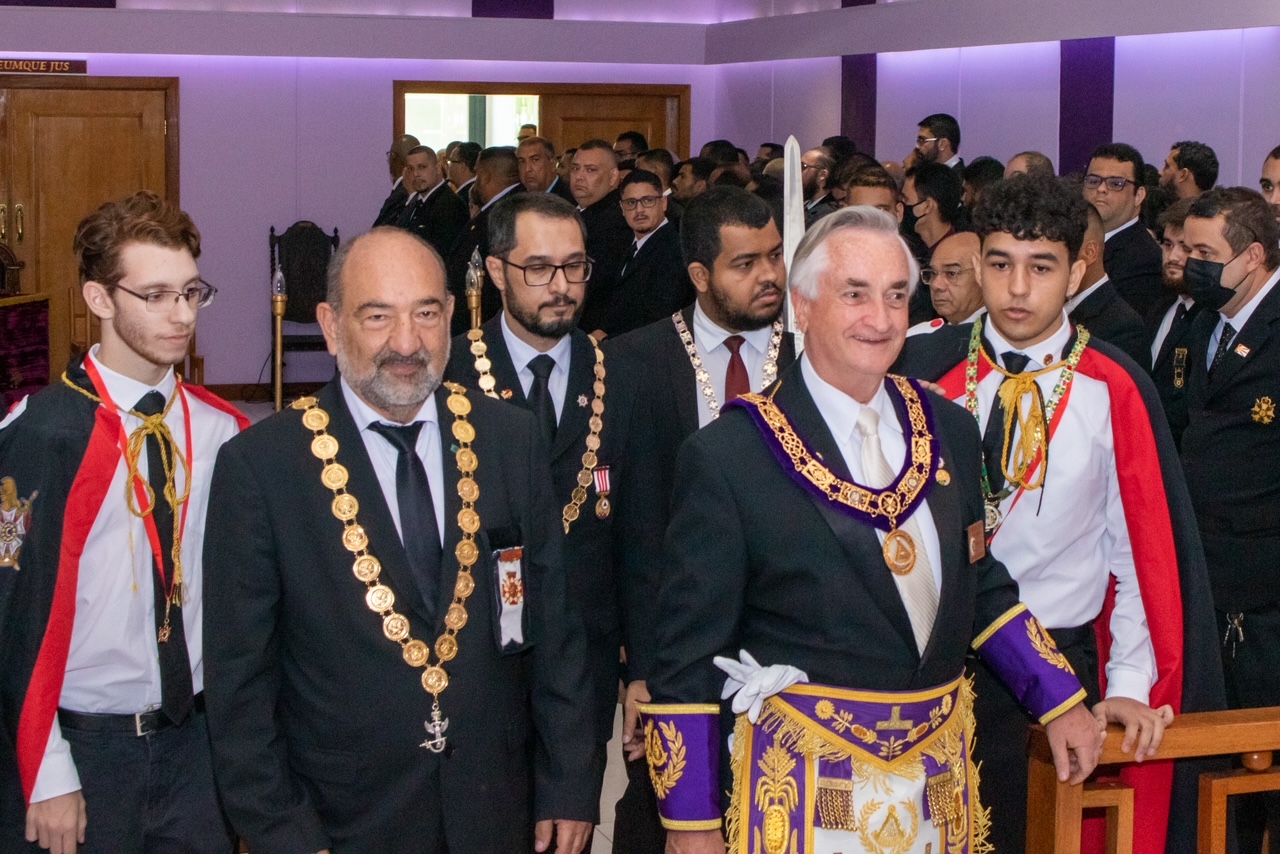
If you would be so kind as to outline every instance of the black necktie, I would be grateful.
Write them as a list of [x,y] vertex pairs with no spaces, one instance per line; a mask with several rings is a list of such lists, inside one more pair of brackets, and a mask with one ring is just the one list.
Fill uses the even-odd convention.
[[[983,448],[990,489],[993,495],[999,493],[1005,485],[1003,470],[1005,461],[1004,432],[1005,410],[998,390],[983,437]],[[1014,351],[1009,351],[1000,356],[1008,373],[1017,374],[1023,373],[1030,360],[1028,356]],[[1001,384],[1011,381],[1006,378]]]
[[417,212],[425,200],[423,196],[417,196],[406,207],[402,213],[397,225],[401,227],[406,227],[412,224]]
[[549,377],[556,363],[549,355],[541,354],[530,360],[527,366],[534,376],[528,396],[529,405],[543,431],[548,441],[554,440],[557,429],[557,421],[554,404],[549,387]]
[[374,421],[369,428],[382,436],[398,451],[396,474],[397,499],[403,545],[427,613],[434,618],[442,568],[442,549],[431,490],[423,462],[417,452],[416,446],[424,421],[398,427]]
[[1216,349],[1209,369],[1211,373],[1215,370],[1229,349],[1235,335],[1236,331],[1230,322],[1226,322],[1223,327],[1218,345]]
[[620,276],[625,274],[637,255],[638,249],[638,243],[633,241],[620,272]]
[[[170,631],[167,641],[157,643],[161,684],[161,710],[175,725],[185,720],[193,706],[193,684],[181,605],[176,600],[167,609]],[[152,519],[159,539],[163,573],[153,560],[153,583],[156,632],[161,631],[165,621],[167,601],[164,579],[172,583],[174,570],[172,555],[174,535],[174,512],[165,496],[166,478],[161,452],[160,438],[154,433],[148,433],[145,439],[149,482],[153,495]],[[165,411],[166,400],[160,392],[152,390],[145,394],[133,408],[136,413],[146,416],[153,416]],[[168,457],[172,466],[176,451],[170,442]]]

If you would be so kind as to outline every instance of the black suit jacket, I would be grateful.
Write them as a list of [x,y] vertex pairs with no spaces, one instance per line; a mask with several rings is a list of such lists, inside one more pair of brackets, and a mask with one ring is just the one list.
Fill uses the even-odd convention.
[[[630,462],[625,487],[629,500],[621,507],[615,525],[621,574],[624,629],[628,660],[627,679],[646,680],[654,654],[655,597],[664,563],[661,544],[669,521],[677,455],[684,440],[699,430],[699,408],[704,406],[691,362],[669,317],[604,343],[610,378],[620,404],[629,409],[626,452]],[[792,333],[783,333],[778,362],[780,372],[796,360]],[[689,332],[694,333],[692,304],[682,311]]]
[[[446,256],[446,272],[449,291],[456,298],[451,325],[451,335],[456,336],[466,332],[470,327],[470,314],[466,299],[466,274],[473,251],[478,248],[482,259],[488,255],[488,216],[492,208],[488,208],[469,220]],[[501,295],[490,280],[486,272],[482,296],[481,317],[484,322],[496,315],[502,308]],[[516,184],[507,195],[524,192],[523,185]]]
[[[1152,376],[1162,403],[1176,447],[1180,449],[1182,436],[1188,421],[1186,393],[1187,380],[1190,373],[1192,329],[1201,307],[1193,303],[1187,311],[1181,323],[1171,325],[1169,332],[1163,340],[1152,367]],[[1161,303],[1156,306],[1146,319],[1149,346],[1153,344],[1164,317],[1174,306],[1178,299],[1171,294]]]
[[377,227],[387,225],[395,225],[404,209],[409,195],[401,180],[395,184],[390,193],[383,203],[372,227]]
[[622,213],[619,192],[616,188],[597,202],[581,211],[587,233],[586,244],[587,255],[594,261],[592,275],[587,285],[585,304],[579,326],[589,333],[603,327],[609,306],[617,287],[620,273],[634,236]]
[[400,227],[413,232],[428,242],[444,257],[450,252],[469,219],[468,208],[446,184],[442,184],[420,203],[411,203],[406,206],[397,223]]
[[567,183],[557,176],[547,191],[564,199],[576,208],[577,204]]
[[[737,658],[738,649],[748,650],[763,665],[787,663],[807,672],[811,682],[866,690],[901,691],[940,685],[961,675],[972,638],[1019,602],[1017,588],[1004,567],[988,553],[970,563],[967,529],[983,518],[980,439],[974,420],[961,408],[929,392],[949,485],[933,483],[926,499],[939,535],[942,584],[935,626],[922,656],[917,650],[907,612],[883,555],[875,530],[810,495],[779,464],[747,412],[731,410],[686,442],[679,456],[671,522],[666,539],[668,562],[658,597],[657,654],[649,686],[655,702],[718,703],[725,675],[712,664],[714,654]],[[799,435],[838,477],[850,479],[841,453],[807,389],[798,364],[780,375],[775,400]]]
[[[341,544],[342,525],[330,512],[333,493],[319,482],[322,463],[310,453],[312,433],[301,424],[301,412],[285,410],[223,445],[214,474],[204,556],[206,702],[220,792],[231,823],[254,850],[306,854],[330,847],[336,852],[428,852],[435,823],[442,821],[450,852],[527,851],[533,819],[561,817],[595,821],[604,758],[581,733],[588,725],[581,623],[565,597],[560,537],[545,461],[546,453],[529,414],[470,394],[476,437],[480,560],[474,565],[475,593],[467,600],[468,622],[458,634],[458,656],[445,666],[451,681],[438,700],[449,724],[447,752],[437,755],[420,748],[433,701],[420,684],[421,671],[403,662],[398,646],[383,635],[382,621],[365,606],[363,585],[352,574],[352,556]],[[450,454],[445,455],[444,569],[434,615],[426,612],[363,441],[335,379],[318,394],[360,507],[358,518],[415,637],[432,645],[441,632],[457,574],[457,471]],[[495,548],[524,546],[526,647],[504,654],[498,647]],[[446,390],[436,392],[444,449],[453,444]]]
[[1162,254],[1159,246],[1147,231],[1141,220],[1122,230],[1105,242],[1104,255],[1104,269],[1118,292],[1142,318],[1165,294],[1162,271]]
[[474,177],[467,181],[456,190],[455,193],[465,204],[470,204],[470,192],[476,180]]
[[[609,468],[611,514],[601,520],[596,513],[599,494],[594,487],[588,488],[588,497],[565,540],[564,563],[570,601],[582,613],[587,633],[588,668],[592,677],[595,730],[597,742],[604,746],[611,738],[620,675],[619,656],[622,634],[612,540],[614,514],[625,499],[620,490],[628,460],[620,454],[626,409],[615,406],[613,381],[606,375],[604,426],[599,435],[598,467]],[[560,422],[550,453],[554,511],[557,522],[578,483],[592,411],[595,353],[588,335],[576,329],[572,334],[569,376]],[[512,404],[528,410],[529,405],[500,327],[501,315],[483,324],[484,337],[498,394]],[[454,339],[447,373],[450,379],[480,393],[469,339],[464,335]]]
[[838,209],[835,199],[828,193],[816,204],[811,208],[806,207],[805,214],[805,223],[806,229],[810,227],[821,218],[833,212]]
[[1106,280],[1069,313],[1069,321],[1074,325],[1082,325],[1096,338],[1114,345],[1123,351],[1147,372],[1151,370],[1150,340],[1141,316],[1126,302],[1121,298],[1113,283]]
[[1230,612],[1245,611],[1280,602],[1280,587],[1276,583],[1276,555],[1280,553],[1280,424],[1275,407],[1280,405],[1280,287],[1276,287],[1261,301],[1211,375],[1206,368],[1209,339],[1219,319],[1218,312],[1202,310],[1192,325],[1188,358],[1190,362],[1187,390],[1188,424],[1182,438],[1181,456],[1203,543],[1217,610]]
[[636,254],[625,263],[601,328],[610,336],[619,335],[667,318],[690,303],[696,296],[683,259],[677,227],[668,221],[653,232]]

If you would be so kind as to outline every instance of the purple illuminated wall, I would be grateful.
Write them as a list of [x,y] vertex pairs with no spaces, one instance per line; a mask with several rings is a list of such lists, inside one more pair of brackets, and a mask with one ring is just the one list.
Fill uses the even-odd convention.
[[1059,173],[1064,175],[1086,169],[1091,151],[1113,140],[1113,107],[1115,84],[1115,38],[1096,38],[1064,41],[1060,43],[1060,70]]
[[472,0],[472,17],[530,19],[551,19],[555,17],[554,0]]

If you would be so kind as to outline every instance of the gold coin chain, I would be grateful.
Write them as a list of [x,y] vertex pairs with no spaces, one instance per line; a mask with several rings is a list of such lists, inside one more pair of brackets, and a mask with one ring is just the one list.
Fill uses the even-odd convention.
[[[592,413],[588,423],[589,433],[585,441],[586,450],[582,457],[582,467],[576,478],[577,484],[562,512],[562,518],[565,535],[569,533],[572,525],[580,516],[582,506],[588,498],[587,490],[593,481],[595,468],[598,463],[597,452],[601,445],[600,435],[603,425],[606,368],[604,364],[604,355],[595,340],[591,339],[595,355]],[[477,328],[469,331],[466,335],[471,342],[470,351],[475,358],[474,367],[478,376],[478,386],[488,396],[495,399],[501,399],[495,390],[496,382],[491,373],[492,363],[487,356],[487,345],[483,339],[483,331]]]
[[411,636],[409,619],[394,610],[395,594],[380,578],[382,566],[379,560],[368,551],[368,535],[357,519],[359,501],[347,490],[348,470],[335,459],[340,445],[326,430],[331,418],[314,397],[303,397],[292,404],[294,409],[303,410],[302,422],[314,435],[311,445],[312,454],[324,463],[321,475],[322,484],[334,492],[331,508],[333,515],[343,523],[342,544],[355,557],[351,572],[367,587],[365,598],[366,607],[382,616],[384,636],[401,646],[403,660],[413,668],[425,667],[421,680],[423,688],[435,698],[447,688],[449,679],[443,665],[456,657],[458,650],[456,635],[467,624],[468,616],[465,603],[476,587],[471,569],[480,557],[474,536],[480,529],[480,517],[473,507],[480,493],[473,475],[478,466],[478,458],[470,446],[476,435],[475,427],[465,418],[472,409],[462,386],[445,383],[451,393],[446,403],[455,419],[451,432],[458,443],[455,459],[460,476],[456,490],[463,503],[456,520],[463,536],[454,550],[459,569],[455,584],[453,601],[445,615],[445,631],[437,638],[434,648],[438,663],[430,664],[431,651],[426,643]]
[[[695,373],[695,378],[711,419],[715,420],[719,417],[721,406],[711,382],[711,377],[705,366],[697,346],[681,312],[677,311],[671,317],[673,323],[688,356]],[[763,368],[762,389],[767,388],[776,380],[778,371],[778,361],[783,333],[783,322],[780,318],[774,322]]]

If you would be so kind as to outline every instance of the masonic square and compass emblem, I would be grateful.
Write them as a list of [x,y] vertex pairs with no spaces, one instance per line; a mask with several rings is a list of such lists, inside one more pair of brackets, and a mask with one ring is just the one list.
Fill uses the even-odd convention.
[[39,492],[33,492],[27,499],[19,499],[16,482],[11,477],[5,477],[0,480],[0,566],[20,570],[19,558],[26,536],[30,529],[31,506]]

